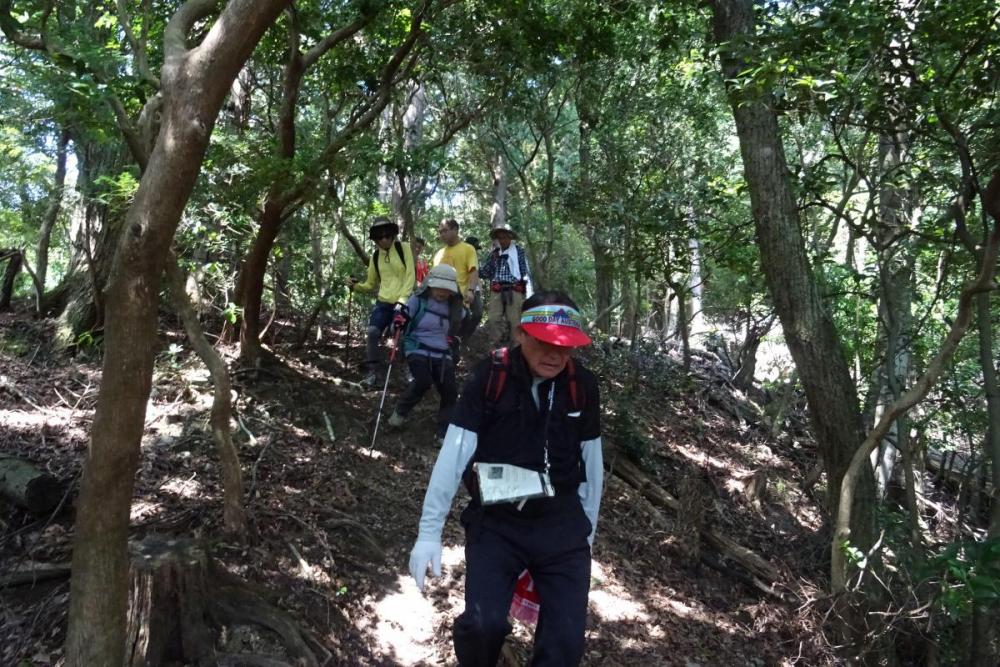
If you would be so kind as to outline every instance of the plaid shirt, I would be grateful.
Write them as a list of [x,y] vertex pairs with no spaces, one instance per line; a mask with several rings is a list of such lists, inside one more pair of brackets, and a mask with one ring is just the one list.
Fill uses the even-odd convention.
[[[510,270],[508,259],[508,252],[500,249],[495,249],[490,254],[486,262],[479,270],[479,277],[503,284],[511,284],[516,282]],[[522,281],[528,278],[528,271],[525,250],[518,246],[519,267]],[[510,247],[514,247],[513,242]]]

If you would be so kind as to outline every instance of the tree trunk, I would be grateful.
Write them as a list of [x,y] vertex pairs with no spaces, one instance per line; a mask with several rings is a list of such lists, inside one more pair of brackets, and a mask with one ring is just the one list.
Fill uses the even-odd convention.
[[[976,296],[976,305],[980,364],[983,372],[988,419],[988,426],[985,440],[984,455],[989,460],[993,490],[990,511],[990,522],[986,539],[995,540],[1000,537],[1000,500],[996,495],[1000,485],[1000,390],[992,348],[994,339],[990,307],[991,293],[982,293]],[[970,664],[974,667],[985,667],[997,664],[998,659],[993,649],[996,628],[997,604],[981,603],[974,607],[972,635],[970,647]]]
[[323,250],[323,231],[324,227],[321,221],[316,209],[312,208],[308,217],[309,224],[310,244],[310,254],[311,258],[314,287],[318,293],[322,293],[325,287],[324,282],[323,259],[324,255]]
[[126,217],[125,231],[115,255],[108,291],[102,382],[92,427],[91,442],[84,465],[75,527],[68,627],[65,652],[68,667],[123,664],[128,576],[127,533],[140,443],[151,385],[160,280],[171,242],[198,175],[209,138],[223,100],[232,82],[266,29],[289,1],[230,0],[197,47],[186,49],[189,29],[216,8],[213,2],[184,3],[169,22],[164,33],[165,57],[161,78],[165,101],[159,136]]
[[74,228],[71,232],[73,251],[68,268],[59,284],[43,297],[42,313],[57,315],[56,342],[62,346],[71,346],[76,344],[81,334],[101,328],[104,318],[104,291],[124,224],[121,215],[113,212],[105,202],[108,197],[105,185],[100,184],[101,177],[124,167],[120,146],[88,143],[77,137],[72,137],[79,167],[76,187],[82,200],[74,218]]
[[15,280],[22,267],[22,255],[20,251],[15,249],[0,250],[0,262],[6,260],[6,265],[0,287],[0,311],[10,310]]
[[595,279],[595,307],[599,315],[596,321],[597,330],[607,333],[611,333],[612,291],[614,283],[614,261],[608,241],[607,235],[603,229],[595,229],[591,236],[591,246],[594,257]]
[[212,378],[214,390],[210,421],[210,425],[219,456],[222,471],[223,489],[223,518],[226,532],[241,539],[246,536],[247,522],[243,504],[243,482],[238,453],[231,436],[232,407],[230,378],[225,363],[206,338],[196,312],[185,290],[186,277],[171,252],[166,268],[169,289],[174,308],[182,320],[190,344],[208,369]]
[[230,120],[238,135],[242,136],[249,126],[252,108],[252,96],[253,74],[251,70],[245,67],[234,80],[230,91],[231,109]]
[[503,155],[497,157],[495,170],[493,170],[493,180],[492,184],[493,202],[491,210],[490,223],[491,230],[503,226],[507,224],[507,196],[508,192],[507,179],[507,165]]
[[[881,184],[879,191],[879,272],[881,287],[879,314],[879,327],[885,350],[885,358],[882,374],[884,379],[879,405],[881,409],[899,398],[907,382],[910,370],[912,327],[912,286],[914,257],[913,246],[909,236],[910,220],[914,207],[913,192],[896,185],[900,180],[899,170],[905,161],[909,141],[904,132],[879,137],[879,155]],[[908,434],[904,421],[894,423],[887,437],[873,455],[873,459],[878,496],[882,499],[892,478],[898,450],[905,448]],[[876,410],[876,420],[880,415],[880,410]]]
[[595,309],[598,314],[595,320],[595,327],[603,333],[611,333],[612,288],[614,278],[613,271],[613,260],[602,220],[593,211],[593,201],[591,165],[591,135],[598,121],[594,106],[595,101],[592,97],[594,84],[592,72],[581,72],[581,82],[577,102],[579,121],[578,125],[579,139],[579,202],[581,222],[587,231],[594,257],[595,279]]
[[[842,480],[852,456],[864,438],[856,391],[833,321],[825,310],[807,258],[798,211],[787,175],[788,170],[776,114],[767,104],[770,98],[744,98],[733,88],[730,95],[751,201],[757,239],[765,277],[789,348],[808,399],[812,424],[828,475],[828,508],[835,509]],[[755,30],[753,0],[713,0],[715,41],[724,49],[721,58],[724,78],[734,80],[754,61]],[[860,474],[851,527],[852,545],[866,551],[875,535],[874,487],[870,468]]]
[[[690,271],[688,281],[690,316],[690,330],[694,336],[705,335],[705,328],[702,305],[702,284],[703,280],[701,272],[700,241],[696,238],[689,238],[688,243],[688,249],[690,260]],[[692,212],[692,227],[694,222]]]
[[37,304],[40,309],[47,277],[48,257],[52,231],[57,221],[61,207],[65,182],[67,157],[69,137],[69,131],[65,129],[61,132],[57,150],[56,165],[56,170],[45,213],[43,217],[36,248],[35,263],[35,272],[40,289],[37,294]]
[[546,160],[546,172],[544,185],[542,193],[542,200],[546,224],[545,244],[544,251],[537,253],[535,265],[531,267],[534,290],[541,291],[548,282],[548,267],[549,261],[552,256],[555,239],[554,225],[555,221],[555,178],[556,154],[551,130],[547,127],[543,132]]
[[[414,179],[407,169],[397,168],[395,173],[396,177],[392,194],[392,208],[397,220],[402,221],[403,237],[410,240],[416,235],[416,207],[423,198],[422,186],[418,188],[417,183],[418,179]],[[407,107],[403,114],[401,127],[402,135],[402,155],[411,156],[420,148],[427,108],[426,91],[422,83],[416,82],[411,90]]]
[[[316,161],[315,169],[301,175],[289,185],[285,174],[269,187],[260,216],[259,231],[241,268],[237,283],[237,303],[243,307],[240,332],[240,357],[246,364],[258,365],[262,353],[259,321],[265,274],[271,249],[291,206],[300,201],[307,191],[318,183],[323,174],[323,167],[330,164],[335,156],[355,136],[370,125],[384,109],[390,99],[390,92],[396,76],[406,57],[414,47],[427,6],[411,15],[409,35],[396,49],[383,71],[375,97],[360,115],[353,116],[346,126],[328,141]],[[303,55],[299,50],[299,34],[294,12],[290,16],[288,60],[283,73],[283,88],[277,135],[276,157],[290,165],[296,154],[295,133],[296,108],[302,79],[307,70],[334,46],[355,34],[375,16],[377,12],[371,12],[332,32]]]
[[282,200],[270,199],[266,202],[259,219],[258,232],[242,265],[236,287],[235,301],[242,309],[240,332],[240,357],[247,364],[255,366],[259,363],[262,350],[260,339],[260,316],[268,259],[280,229],[285,205]]
[[681,342],[682,350],[683,367],[685,372],[689,372],[691,367],[690,328],[690,316],[687,298],[687,289],[679,283],[671,281],[670,286],[677,299],[677,308],[678,312],[676,320],[676,334]]
[[854,486],[858,477],[871,468],[865,464],[870,453],[886,435],[892,422],[924,398],[936,382],[945,365],[951,358],[971,322],[973,311],[973,301],[979,294],[996,289],[995,274],[1000,245],[1000,171],[996,171],[982,196],[983,207],[995,220],[979,257],[980,265],[976,278],[964,286],[959,296],[957,313],[938,351],[928,364],[927,368],[909,390],[890,406],[853,456],[844,478],[837,510],[835,534],[831,544],[831,586],[834,593],[846,592],[847,574],[843,545],[851,533],[851,516],[856,498]]
[[756,366],[757,353],[765,331],[751,327],[738,356],[739,362],[739,367],[732,381],[734,386],[738,389],[745,392],[749,390],[753,384]]

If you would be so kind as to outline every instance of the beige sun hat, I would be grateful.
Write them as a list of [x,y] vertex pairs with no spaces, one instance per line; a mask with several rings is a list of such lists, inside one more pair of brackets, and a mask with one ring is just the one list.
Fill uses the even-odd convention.
[[491,229],[490,234],[490,239],[496,239],[497,234],[503,232],[510,234],[513,240],[517,240],[518,236],[516,232],[510,226],[510,225],[506,223],[495,227]]
[[440,264],[430,269],[421,287],[421,292],[431,287],[434,287],[447,289],[457,295],[460,294],[457,279],[457,274],[453,266],[445,264]]

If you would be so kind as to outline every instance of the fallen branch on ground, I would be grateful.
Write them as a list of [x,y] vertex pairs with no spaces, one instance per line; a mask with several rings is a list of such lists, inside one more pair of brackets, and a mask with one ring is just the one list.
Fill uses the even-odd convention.
[[[742,568],[761,583],[755,587],[781,599],[782,595],[772,586],[785,578],[784,574],[775,566],[759,555],[729,538],[719,534],[705,526],[700,532],[705,543]],[[656,506],[676,513],[682,510],[679,501],[664,490],[643,471],[622,456],[617,458],[612,472],[635,489]]]

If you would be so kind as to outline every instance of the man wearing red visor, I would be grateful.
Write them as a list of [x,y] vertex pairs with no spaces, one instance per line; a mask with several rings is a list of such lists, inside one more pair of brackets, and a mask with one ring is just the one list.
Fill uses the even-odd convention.
[[590,344],[575,303],[562,292],[539,292],[524,302],[514,349],[497,351],[475,368],[455,410],[426,492],[417,540],[410,557],[410,571],[421,591],[428,566],[440,576],[442,529],[459,484],[465,482],[472,499],[461,515],[466,537],[465,611],[454,622],[453,639],[460,666],[495,666],[510,628],[507,616],[519,574],[526,568],[533,578],[541,605],[531,665],[577,665],[582,660],[590,577],[590,557],[602,492],[603,472],[600,429],[600,398],[596,377],[570,356],[574,348]]

